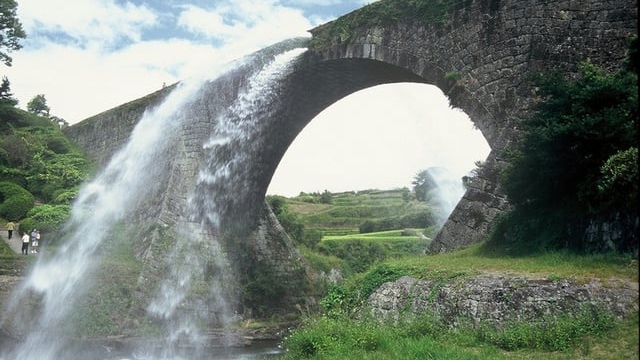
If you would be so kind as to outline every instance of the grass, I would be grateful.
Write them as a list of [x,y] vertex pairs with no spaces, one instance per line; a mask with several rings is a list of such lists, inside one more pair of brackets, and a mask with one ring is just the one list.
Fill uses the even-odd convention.
[[605,360],[638,358],[638,312],[621,320],[597,309],[579,312],[574,316],[542,319],[535,323],[516,322],[508,324],[501,330],[484,327],[462,327],[457,330],[450,329],[428,314],[410,323],[386,324],[353,316],[358,311],[332,311],[331,307],[349,306],[362,304],[361,293],[366,293],[372,284],[406,275],[418,278],[443,279],[462,276],[474,276],[484,273],[494,273],[554,279],[565,278],[577,281],[599,279],[605,282],[611,279],[621,279],[638,283],[638,259],[618,254],[577,255],[567,252],[553,252],[521,257],[498,257],[487,253],[481,243],[459,251],[431,256],[409,256],[388,260],[371,268],[368,272],[350,277],[343,285],[331,290],[323,302],[325,314],[311,317],[284,340],[287,351],[281,359],[469,359],[601,359]]
[[[305,258],[312,259],[312,266],[327,273],[333,268],[344,267],[353,269],[341,284],[328,287],[327,294],[321,301],[324,315],[311,315],[302,326],[294,330],[283,342],[288,351],[280,359],[555,359],[623,359],[638,358],[638,313],[619,321],[608,315],[594,317],[584,313],[576,317],[552,318],[536,324],[511,322],[501,331],[485,328],[462,327],[454,331],[427,315],[416,321],[399,325],[384,324],[355,316],[370,292],[382,283],[406,275],[423,279],[447,279],[492,274],[519,276],[553,280],[566,279],[579,282],[597,279],[606,285],[612,278],[638,283],[638,259],[628,255],[614,254],[580,255],[566,251],[539,253],[526,256],[507,256],[489,251],[484,244],[476,244],[455,252],[429,256],[425,256],[414,248],[392,248],[401,244],[417,244],[424,249],[428,240],[417,236],[401,236],[401,230],[362,234],[335,226],[346,218],[345,214],[372,215],[374,211],[361,209],[367,206],[379,207],[385,200],[397,206],[400,192],[390,195],[374,196],[370,193],[347,193],[334,196],[332,204],[310,204],[292,208],[310,224],[319,225],[318,219],[322,219],[328,231],[324,231],[323,239],[314,251],[309,249],[303,251]],[[338,212],[335,207],[349,207]],[[403,207],[395,207],[396,211],[402,211]]]
[[483,273],[494,273],[514,275],[526,275],[539,278],[570,279],[578,281],[588,279],[597,279],[605,281],[614,278],[621,278],[638,282],[638,260],[622,254],[605,254],[579,255],[568,252],[554,252],[518,257],[498,257],[486,255],[483,249],[483,244],[475,244],[459,251],[431,256],[409,256],[397,259],[391,259],[387,262],[392,266],[404,269],[410,275],[419,278],[430,278],[436,276],[465,274],[471,276]]
[[430,204],[402,198],[407,189],[395,189],[393,190],[367,190],[355,192],[345,192],[332,194],[331,203],[320,203],[320,194],[304,194],[291,198],[286,199],[288,209],[299,217],[300,222],[309,230],[313,229],[321,231],[325,237],[359,234],[359,226],[368,221],[375,221],[424,212]]
[[[442,326],[437,320],[427,315],[413,322],[398,325],[384,324],[366,319],[358,320],[343,318],[321,318],[311,319],[301,328],[293,331],[284,342],[287,352],[280,359],[441,359],[567,359],[629,359],[638,357],[638,313],[622,321],[616,321],[606,317],[594,321],[588,316],[556,319],[546,324],[546,332],[524,323],[516,324],[506,332],[490,332],[484,329],[472,330],[450,330]],[[582,322],[589,322],[589,326],[582,326]],[[573,331],[580,325],[583,330]]]
[[0,259],[9,258],[13,258],[15,255],[15,253],[9,246],[5,241],[0,241]]
[[420,240],[422,238],[418,234],[424,230],[422,229],[412,229],[416,234],[417,235],[402,235],[403,230],[393,230],[370,233],[362,234],[332,235],[324,236],[322,240],[324,241],[337,240],[367,240],[390,241]]

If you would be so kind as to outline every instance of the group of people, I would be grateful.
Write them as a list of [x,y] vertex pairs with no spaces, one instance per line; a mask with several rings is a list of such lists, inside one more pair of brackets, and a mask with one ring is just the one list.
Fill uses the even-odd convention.
[[[30,253],[39,253],[40,232],[34,227],[30,233],[30,234],[25,231],[22,232],[22,236],[21,238],[22,242],[22,246],[21,250],[23,255],[29,254],[29,246],[31,246],[31,250]],[[12,239],[13,232],[15,228],[15,223],[9,221],[6,226],[8,233],[8,239]]]
[[23,232],[22,239],[22,248],[21,250],[23,255],[28,255],[29,251],[29,246],[31,243],[31,253],[38,253],[39,251],[40,232],[35,228],[29,233]]

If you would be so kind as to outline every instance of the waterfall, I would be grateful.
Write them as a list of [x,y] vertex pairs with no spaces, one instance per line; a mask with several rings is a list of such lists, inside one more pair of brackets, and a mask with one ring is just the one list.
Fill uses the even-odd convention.
[[426,170],[434,182],[435,188],[431,191],[429,195],[432,196],[438,210],[436,214],[436,219],[438,227],[443,225],[466,191],[463,184],[462,178],[458,177],[446,168],[442,167],[431,167]]
[[[61,324],[78,309],[79,299],[85,296],[97,268],[104,256],[102,249],[108,244],[118,225],[147,210],[151,200],[165,191],[162,186],[173,181],[169,170],[176,165],[176,142],[184,130],[194,126],[192,122],[208,123],[210,138],[202,145],[205,154],[195,178],[184,181],[191,185],[182,217],[173,228],[173,234],[164,264],[167,270],[155,296],[146,307],[149,316],[160,320],[165,324],[162,342],[154,348],[140,347],[138,358],[169,359],[177,358],[174,348],[186,345],[198,350],[206,334],[206,326],[211,322],[224,326],[235,320],[229,294],[225,292],[234,275],[218,236],[227,225],[221,220],[220,211],[224,199],[239,194],[226,191],[231,183],[234,191],[242,191],[250,162],[246,151],[259,130],[256,122],[268,115],[269,98],[278,96],[274,90],[278,79],[291,69],[293,62],[305,50],[293,46],[295,42],[274,50],[282,54],[255,54],[224,68],[209,80],[197,79],[183,82],[176,87],[159,106],[145,113],[134,129],[127,144],[115,154],[104,170],[93,180],[83,186],[73,206],[72,216],[63,230],[64,238],[54,254],[40,257],[31,272],[13,296],[7,312],[2,318],[2,324],[9,322],[20,332],[26,332],[19,345],[9,353],[0,349],[0,359],[47,360],[66,358],[81,358],[69,352]],[[203,99],[211,96],[211,83],[236,71],[241,67],[250,69],[231,105],[212,114],[201,111]],[[207,281],[208,289],[203,296],[201,289],[206,269],[217,276]]]

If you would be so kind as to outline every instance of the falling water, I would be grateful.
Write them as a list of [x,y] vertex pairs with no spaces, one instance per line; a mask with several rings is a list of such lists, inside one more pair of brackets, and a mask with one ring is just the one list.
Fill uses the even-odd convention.
[[463,184],[462,178],[456,176],[450,171],[443,167],[431,167],[426,170],[429,174],[435,183],[435,188],[431,190],[429,195],[437,206],[437,225],[441,226],[447,219],[466,191]]
[[[191,120],[189,109],[204,90],[208,81],[184,81],[156,108],[145,113],[133,131],[129,141],[113,158],[101,174],[81,189],[70,220],[65,227],[63,243],[52,256],[40,257],[33,270],[14,295],[1,324],[9,322],[19,331],[28,331],[17,347],[9,353],[0,350],[0,359],[47,360],[77,357],[66,349],[61,325],[76,309],[79,299],[84,295],[101,260],[101,249],[115,230],[114,225],[133,217],[148,205],[147,198],[164,189],[156,189],[154,180],[163,177],[167,167],[159,163],[172,150],[174,135]],[[211,120],[211,138],[203,145],[206,155],[187,201],[185,217],[175,231],[176,236],[165,260],[168,270],[156,296],[146,308],[150,316],[163,320],[166,324],[164,338],[156,348],[140,347],[134,356],[138,358],[169,359],[179,358],[174,348],[186,345],[195,350],[192,359],[201,356],[199,352],[207,334],[202,324],[214,323],[224,326],[234,320],[225,286],[233,275],[217,235],[223,226],[217,210],[225,194],[215,193],[221,183],[242,181],[235,179],[246,160],[242,151],[230,159],[220,155],[220,150],[245,145],[257,132],[254,115],[275,94],[271,87],[304,49],[296,49],[268,59],[267,65],[259,66],[239,93],[232,106]],[[194,287],[204,276],[203,269],[213,266],[217,278],[210,282],[207,298],[193,298]],[[25,309],[24,302],[37,300],[37,311]]]

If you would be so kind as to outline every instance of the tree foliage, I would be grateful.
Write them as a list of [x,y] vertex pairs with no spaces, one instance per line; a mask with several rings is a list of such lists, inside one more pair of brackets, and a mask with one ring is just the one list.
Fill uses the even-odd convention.
[[586,62],[579,65],[579,76],[575,81],[558,72],[543,74],[535,79],[541,101],[537,105],[535,115],[521,123],[524,134],[522,140],[510,155],[510,165],[504,173],[503,182],[508,198],[515,208],[501,225],[504,232],[498,232],[495,236],[532,248],[567,246],[582,249],[583,244],[575,243],[575,239],[569,239],[566,232],[569,224],[593,216],[610,212],[637,211],[637,128],[638,102],[637,73],[628,66],[615,73],[610,73],[592,64]]
[[31,193],[15,183],[0,181],[0,216],[9,220],[16,221],[24,218],[28,211],[34,206],[35,198]]
[[428,199],[428,193],[437,188],[437,183],[429,169],[425,169],[416,174],[412,182],[413,188],[415,195],[416,200],[426,202]]
[[50,108],[47,104],[46,98],[44,94],[38,94],[28,102],[27,106],[27,110],[32,113],[38,115],[42,116],[49,117],[50,113]]
[[610,157],[619,151],[628,149],[635,145],[635,119],[637,115],[637,87],[635,74],[625,71],[611,75],[589,63],[583,63],[580,67],[581,77],[575,81],[565,81],[557,72],[537,78],[543,100],[538,106],[536,116],[523,124],[527,133],[519,149],[513,153],[512,165],[507,173],[506,189],[511,202],[515,205],[536,209],[553,207],[581,213],[599,211],[600,198],[596,184],[600,173],[599,169]]
[[13,0],[0,0],[0,60],[7,66],[11,66],[12,62],[12,58],[8,54],[9,52],[21,49],[22,47],[20,41],[27,37],[18,18],[16,13],[18,4]]
[[42,202],[69,203],[73,195],[69,191],[76,192],[79,185],[85,180],[89,170],[90,162],[62,133],[59,127],[47,119],[23,111],[7,104],[0,104],[0,125],[5,125],[0,127],[0,180],[14,183],[24,188]]
[[4,76],[0,85],[0,103],[5,104],[9,104],[7,105],[13,106],[17,105],[18,101],[18,100],[13,97],[15,95],[11,92],[11,88],[9,79],[5,76]]

